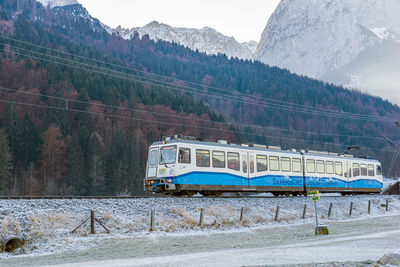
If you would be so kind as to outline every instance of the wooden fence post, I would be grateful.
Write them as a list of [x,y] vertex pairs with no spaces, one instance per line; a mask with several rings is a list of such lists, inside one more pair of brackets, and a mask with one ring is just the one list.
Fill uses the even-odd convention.
[[389,199],[386,199],[386,211],[390,210],[389,209]]
[[244,207],[241,208],[240,217],[240,223],[242,223],[244,219]]
[[204,226],[204,208],[201,208],[200,213],[199,226],[202,227]]
[[150,223],[150,232],[155,231],[155,213],[154,209],[151,210]]
[[350,205],[349,216],[353,215],[352,214],[353,206],[353,202],[351,202]]
[[368,214],[372,213],[371,212],[371,200],[369,200],[368,203]]
[[275,217],[275,222],[278,221],[279,217],[279,214],[280,208],[281,207],[277,206]]
[[333,203],[330,203],[329,209],[328,212],[328,218],[332,217],[331,216],[332,211]]
[[305,219],[307,208],[307,204],[304,204],[303,213],[302,218]]
[[91,234],[95,234],[94,221],[95,223],[94,216],[94,212],[95,211],[91,210],[90,219],[90,224]]

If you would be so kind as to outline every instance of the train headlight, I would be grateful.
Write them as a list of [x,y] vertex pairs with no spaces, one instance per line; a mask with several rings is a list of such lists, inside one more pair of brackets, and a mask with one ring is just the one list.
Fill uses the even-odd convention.
[[171,183],[172,181],[172,179],[167,179],[166,182]]

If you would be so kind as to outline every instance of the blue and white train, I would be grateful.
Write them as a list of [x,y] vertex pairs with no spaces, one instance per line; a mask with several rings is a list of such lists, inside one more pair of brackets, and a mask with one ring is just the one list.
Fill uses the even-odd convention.
[[313,151],[282,150],[278,147],[268,147],[260,145],[241,145],[229,144],[225,141],[218,141],[218,143],[204,142],[192,138],[176,135],[169,137],[165,137],[162,141],[154,143],[150,146],[145,179],[145,190],[178,196],[185,195],[191,196],[197,193],[207,196],[219,196],[224,192],[270,192],[276,195],[299,195],[311,190],[318,190],[322,192],[336,192],[344,194],[373,193],[381,193],[383,182],[381,164],[376,160],[360,158],[355,158],[350,155]]

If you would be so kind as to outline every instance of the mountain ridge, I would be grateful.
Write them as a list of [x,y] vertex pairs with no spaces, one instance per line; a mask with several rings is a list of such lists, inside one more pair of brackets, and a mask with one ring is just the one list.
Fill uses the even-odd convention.
[[194,28],[174,27],[157,21],[153,21],[142,27],[136,27],[129,29],[123,28],[120,26],[114,29],[109,29],[109,33],[118,35],[127,40],[132,39],[136,33],[141,39],[144,35],[148,35],[150,39],[157,41],[158,40],[162,40],[170,42],[175,42],[196,51],[196,50],[211,55],[215,55],[221,53],[225,54],[229,57],[236,57],[242,59],[252,59],[257,43],[258,42],[252,41],[240,43],[233,37],[228,37],[212,28],[207,26],[200,29]]
[[[330,73],[337,72],[343,67],[355,60],[365,51],[380,46],[383,40],[399,41],[400,31],[400,2],[395,0],[382,1],[372,0],[356,0],[352,1],[338,0],[323,0],[319,1],[307,0],[282,0],[270,18],[264,30],[254,58],[267,64],[284,68],[296,73],[319,79],[331,76]],[[368,75],[362,72],[362,68],[357,68],[348,73],[344,73],[340,79],[328,79],[323,81],[331,82],[341,85],[348,85],[351,78],[357,76],[360,80],[360,84],[367,84]],[[391,94],[380,94],[379,88],[368,86],[360,86],[359,89],[364,89],[373,94],[382,96],[387,99],[391,99]],[[393,79],[396,77],[386,77],[386,79]],[[397,99],[396,103],[400,104],[400,99]],[[393,64],[389,61],[387,65]],[[385,87],[384,83],[381,88]]]

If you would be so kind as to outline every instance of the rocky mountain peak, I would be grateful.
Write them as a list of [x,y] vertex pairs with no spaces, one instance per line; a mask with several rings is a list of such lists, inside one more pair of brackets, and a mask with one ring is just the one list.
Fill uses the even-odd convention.
[[398,42],[400,34],[400,1],[396,0],[317,0],[282,0],[268,22],[256,51],[254,58],[268,64],[288,69],[293,72],[328,81],[346,85],[351,76],[357,76],[356,80],[360,80],[360,89],[368,89],[368,82],[364,82],[363,74],[359,73],[360,70],[352,70],[352,73],[342,74],[348,77],[331,79],[331,73],[336,72],[355,61],[367,62],[358,58],[362,56],[367,56],[365,52],[383,45],[383,42],[389,41]]
[[79,4],[77,0],[36,0],[39,2],[45,7],[50,6],[50,8],[59,7],[70,5],[72,5]]

